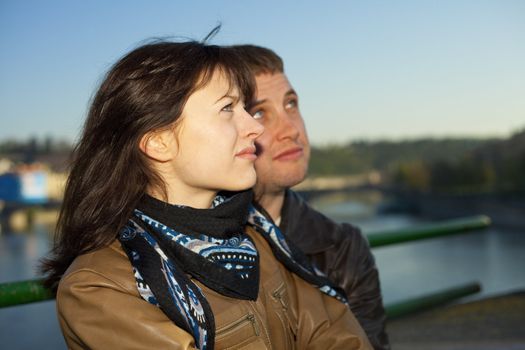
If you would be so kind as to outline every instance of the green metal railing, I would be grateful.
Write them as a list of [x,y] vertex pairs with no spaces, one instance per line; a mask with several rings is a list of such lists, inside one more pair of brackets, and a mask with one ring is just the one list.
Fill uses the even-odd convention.
[[440,223],[421,225],[400,230],[378,231],[366,235],[371,247],[378,247],[412,241],[446,236],[453,235],[486,228],[491,224],[490,217],[483,215],[479,215],[458,219],[448,220]]
[[[394,318],[403,316],[418,311],[440,305],[465,296],[479,292],[481,289],[480,283],[473,282],[462,286],[450,288],[446,290],[407,300],[386,305],[386,313],[388,318]],[[54,298],[51,292],[43,287],[40,280],[36,279],[9,283],[0,284],[0,308],[11,306],[15,306],[42,301],[50,300]]]
[[41,279],[35,279],[33,280],[27,280],[0,284],[0,308],[48,300],[54,298],[53,294],[41,284]]
[[472,282],[467,284],[450,288],[437,292],[395,303],[390,304],[385,307],[388,320],[389,319],[396,318],[441,305],[448,303],[452,301],[481,291],[481,285],[477,282]]
[[[371,233],[366,234],[371,247],[377,247],[419,240],[452,235],[483,229],[490,225],[490,219],[486,216],[475,216],[466,218],[451,220],[435,224],[422,225],[412,228]],[[439,305],[473,293],[480,292],[481,286],[477,283],[471,283],[461,286],[386,306],[387,317],[397,317],[423,309]],[[0,308],[54,299],[52,293],[41,285],[41,279],[5,283],[0,283]]]

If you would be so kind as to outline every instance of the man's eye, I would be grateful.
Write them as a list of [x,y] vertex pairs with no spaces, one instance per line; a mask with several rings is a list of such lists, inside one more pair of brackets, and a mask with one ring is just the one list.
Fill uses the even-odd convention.
[[233,112],[233,103],[231,103],[227,105],[222,108],[221,111],[228,112]]
[[298,104],[298,101],[295,99],[288,101],[285,106],[287,108],[297,108]]
[[264,116],[264,111],[262,110],[256,110],[252,115],[254,119],[262,119]]

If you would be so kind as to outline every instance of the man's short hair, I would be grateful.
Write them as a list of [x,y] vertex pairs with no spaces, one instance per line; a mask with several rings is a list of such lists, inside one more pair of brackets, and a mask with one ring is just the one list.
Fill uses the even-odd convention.
[[259,46],[246,44],[248,45],[234,45],[232,47],[249,67],[254,75],[269,73],[269,74],[284,73],[284,67],[283,60],[273,51],[267,48]]

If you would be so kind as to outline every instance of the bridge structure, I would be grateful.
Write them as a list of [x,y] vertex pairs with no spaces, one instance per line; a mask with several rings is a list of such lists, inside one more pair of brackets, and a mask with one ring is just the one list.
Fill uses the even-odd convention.
[[2,230],[8,232],[15,228],[24,229],[30,226],[33,220],[34,213],[39,210],[45,210],[58,209],[61,204],[62,192],[66,177],[65,174],[54,173],[40,169],[33,170],[29,169],[0,174],[0,226]]
[[35,212],[41,210],[58,210],[62,202],[60,200],[50,199],[48,200],[39,202],[27,201],[4,201],[0,200],[0,232],[9,232],[15,230],[25,229],[33,224]]

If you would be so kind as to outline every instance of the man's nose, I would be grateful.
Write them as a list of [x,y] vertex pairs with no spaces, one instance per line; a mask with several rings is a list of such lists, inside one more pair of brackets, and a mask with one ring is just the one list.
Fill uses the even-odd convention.
[[290,139],[294,140],[298,138],[300,133],[295,121],[293,117],[289,115],[286,111],[282,111],[279,113],[278,124],[278,131],[275,136],[279,139]]

